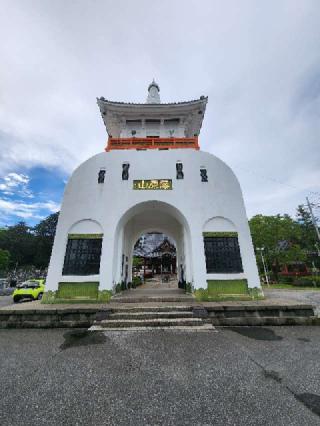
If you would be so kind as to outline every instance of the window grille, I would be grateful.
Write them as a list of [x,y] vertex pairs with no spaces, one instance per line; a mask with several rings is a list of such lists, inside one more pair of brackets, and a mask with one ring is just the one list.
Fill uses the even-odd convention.
[[204,244],[206,263],[206,267],[207,273],[238,273],[243,272],[243,269],[238,239],[237,237],[204,237]]
[[82,238],[84,239],[68,239],[64,263],[63,271],[63,275],[90,275],[99,274],[100,268],[100,262],[102,242],[102,238],[92,238],[88,239]]
[[177,162],[176,165],[176,178],[178,179],[182,179],[184,178],[183,165],[181,162]]

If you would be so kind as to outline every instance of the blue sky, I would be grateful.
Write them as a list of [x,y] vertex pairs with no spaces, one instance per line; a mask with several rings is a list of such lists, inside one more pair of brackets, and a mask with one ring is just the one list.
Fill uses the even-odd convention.
[[39,167],[35,167],[28,170],[21,169],[17,172],[11,172],[5,175],[0,181],[0,226],[12,225],[21,220],[27,222],[31,227],[50,214],[59,210],[62,196],[67,176],[58,169],[47,169]]
[[24,220],[31,225],[60,208],[64,183],[79,164],[104,149],[107,136],[96,103],[96,97],[131,102],[145,102],[148,84],[154,77],[159,84],[162,102],[184,101],[207,95],[209,100],[199,141],[202,149],[218,156],[234,170],[241,184],[248,215],[287,213],[294,215],[297,204],[304,203],[306,195],[315,203],[320,203],[320,3],[316,0],[271,0],[264,2],[253,0],[201,0],[163,0],[157,3],[146,0],[100,0],[69,2],[62,0],[2,0],[0,20],[0,170],[0,227]]

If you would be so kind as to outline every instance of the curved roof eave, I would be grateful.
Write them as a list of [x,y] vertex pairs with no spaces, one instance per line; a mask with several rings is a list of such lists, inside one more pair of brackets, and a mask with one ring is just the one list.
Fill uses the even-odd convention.
[[97,98],[97,103],[100,104],[100,103],[107,106],[113,106],[136,107],[148,109],[149,109],[153,107],[161,108],[169,106],[178,106],[189,105],[202,104],[206,104],[208,100],[208,96],[204,96],[202,97],[194,100],[178,102],[168,103],[156,103],[152,104],[144,103],[131,103],[116,101],[112,101],[108,100],[103,97]]

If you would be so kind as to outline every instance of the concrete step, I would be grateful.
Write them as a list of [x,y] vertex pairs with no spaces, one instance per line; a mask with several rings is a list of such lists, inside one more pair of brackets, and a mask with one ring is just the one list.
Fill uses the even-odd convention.
[[137,319],[141,319],[145,320],[150,319],[156,319],[160,318],[164,319],[175,318],[193,318],[193,311],[165,311],[157,312],[153,311],[149,311],[129,312],[121,311],[119,312],[115,312],[110,315],[110,319],[118,320],[125,319],[133,320]]
[[110,327],[112,326],[106,328],[101,325],[94,325],[89,328],[88,331],[112,332],[113,331],[119,332],[128,331],[132,332],[139,331],[165,330],[173,331],[194,332],[206,332],[210,331],[213,332],[217,332],[217,329],[211,324],[202,323],[204,324],[193,326],[159,326],[155,327],[147,326],[141,326],[119,327]]
[[184,326],[189,326],[187,327],[203,325],[202,319],[198,318],[155,318],[153,319],[109,319],[98,322],[93,325],[98,325],[105,329],[112,328],[119,328],[142,327],[161,327]]
[[183,295],[185,296],[166,296],[168,297],[162,296],[164,297],[158,296],[160,297],[154,296],[133,296],[129,297],[121,296],[114,296],[112,297],[112,301],[118,303],[163,303],[170,302],[191,303],[195,301],[195,299],[191,296]]
[[153,312],[151,313],[162,312],[193,312],[193,306],[189,305],[165,305],[151,306],[148,304],[144,306],[134,306],[130,304],[126,305],[116,305],[115,307],[112,301],[109,306],[115,313],[125,313],[136,312],[140,313],[145,312]]

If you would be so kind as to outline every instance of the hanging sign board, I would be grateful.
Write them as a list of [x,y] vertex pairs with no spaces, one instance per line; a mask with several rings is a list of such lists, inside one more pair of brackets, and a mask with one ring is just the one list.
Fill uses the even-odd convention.
[[150,180],[134,180],[133,183],[133,189],[136,190],[172,190],[172,180],[170,179],[154,179]]

